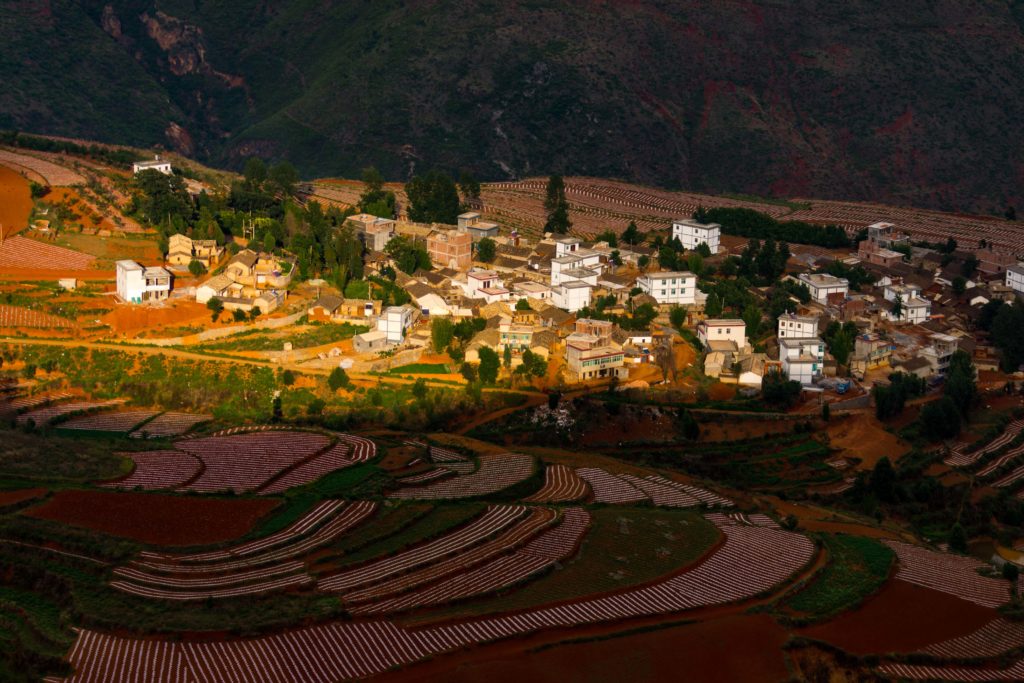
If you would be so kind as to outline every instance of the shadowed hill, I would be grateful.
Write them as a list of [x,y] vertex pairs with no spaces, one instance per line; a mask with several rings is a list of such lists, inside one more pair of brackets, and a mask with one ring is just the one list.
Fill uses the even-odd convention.
[[372,162],[395,180],[427,167],[472,168],[482,179],[504,179],[556,171],[706,191],[855,199],[997,213],[1022,199],[1022,142],[1015,123],[1024,120],[1024,6],[992,0],[940,1],[910,0],[901,3],[753,0],[749,2],[642,0],[631,2],[396,0],[217,2],[119,0],[23,0],[0,9],[0,38],[8,48],[0,58],[0,126],[134,143],[164,144],[216,163],[238,166],[248,154],[289,158],[308,175],[353,175]]

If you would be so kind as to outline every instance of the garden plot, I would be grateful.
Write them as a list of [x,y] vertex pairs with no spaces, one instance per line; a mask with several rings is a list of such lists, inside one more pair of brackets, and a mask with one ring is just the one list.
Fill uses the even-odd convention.
[[158,411],[138,410],[140,411],[128,411],[92,414],[72,418],[59,425],[61,429],[99,431],[126,433],[131,431],[137,426],[156,415]]
[[896,578],[921,586],[952,595],[985,607],[998,607],[1010,600],[1010,584],[1004,580],[978,575],[978,569],[988,569],[989,565],[970,558],[931,551],[920,547],[896,541],[883,541],[896,552],[899,563],[899,568]]
[[451,499],[476,497],[495,493],[527,479],[533,473],[533,461],[530,456],[516,453],[487,454],[479,457],[480,467],[474,472],[425,485],[401,489],[391,494],[392,497],[402,499]]
[[127,490],[138,488],[145,490],[161,490],[178,488],[191,481],[200,474],[203,466],[201,461],[193,455],[178,450],[161,450],[157,451],[127,452],[118,454],[134,461],[134,470],[126,477],[117,481],[101,483],[101,487]]
[[594,494],[594,500],[598,503],[624,504],[640,502],[646,502],[648,498],[647,494],[626,481],[598,468],[578,468],[575,473],[590,486]]
[[1024,624],[997,617],[980,629],[965,636],[951,639],[930,645],[920,652],[946,659],[970,659],[997,656],[1009,651],[1024,647]]
[[40,270],[82,271],[91,269],[96,259],[92,256],[76,251],[34,240],[18,235],[4,239],[0,246],[0,268],[10,268]]
[[77,327],[74,321],[61,317],[26,308],[7,305],[0,305],[0,328],[58,328],[69,329]]
[[27,425],[30,421],[38,427],[45,426],[57,418],[75,413],[88,411],[117,406],[126,402],[121,399],[105,401],[80,401],[48,405],[20,415],[16,418],[16,423],[21,426]]
[[559,464],[548,464],[545,469],[545,482],[542,488],[532,496],[525,498],[524,502],[550,503],[559,502],[571,502],[580,500],[586,497],[589,489],[585,481],[578,476],[570,467]]
[[196,425],[213,420],[211,415],[192,414],[179,412],[165,412],[144,425],[142,429],[134,431],[130,436],[134,438],[151,438],[176,437],[184,434]]

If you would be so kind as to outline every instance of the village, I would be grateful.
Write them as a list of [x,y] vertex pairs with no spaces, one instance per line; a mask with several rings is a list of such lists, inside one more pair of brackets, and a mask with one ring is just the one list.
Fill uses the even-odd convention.
[[[870,205],[701,195],[562,176],[483,184],[435,171],[393,184],[369,167],[360,179],[302,180],[290,165],[251,159],[240,174],[205,168],[184,157],[27,138],[21,147],[0,148],[0,548],[10,586],[0,586],[1,639],[13,655],[0,661],[0,679],[61,681],[152,680],[312,680],[403,680],[436,667],[442,680],[462,662],[505,673],[510,654],[580,667],[576,648],[588,648],[587,675],[632,681],[624,664],[638,648],[667,647],[705,680],[1015,680],[1024,667],[1024,530],[1024,330],[1022,238],[1012,221]],[[734,657],[737,636],[750,643]]]
[[[321,368],[336,366],[357,371],[389,371],[440,356],[452,367],[480,365],[482,357],[498,358],[510,378],[518,372],[543,389],[609,381],[620,387],[648,387],[679,378],[692,362],[697,365],[683,382],[694,389],[709,382],[759,392],[767,375],[797,382],[807,397],[836,402],[860,396],[894,372],[917,376],[935,388],[942,382],[954,351],[967,351],[979,371],[997,371],[1001,355],[978,320],[996,302],[1012,303],[1024,289],[1024,268],[1010,252],[991,247],[961,248],[953,242],[922,245],[892,223],[878,222],[850,231],[851,248],[824,250],[780,243],[787,260],[771,274],[742,269],[745,260],[755,258],[762,244],[724,234],[721,225],[683,216],[648,234],[607,232],[592,239],[545,233],[532,240],[470,211],[458,215],[457,225],[426,224],[362,213],[347,214],[341,227],[358,237],[366,286],[362,297],[350,297],[323,279],[295,279],[296,259],[288,251],[236,246],[245,239],[222,242],[171,234],[164,262],[143,265],[126,259],[116,263],[117,298],[124,305],[171,305],[186,298],[242,321],[302,310],[306,322],[367,328],[347,342],[312,354],[294,351],[284,332],[274,360]],[[718,284],[735,279],[738,267],[748,277],[746,295],[723,299]],[[394,285],[405,303],[386,305],[387,291],[373,286],[378,278]],[[672,348],[686,339],[696,349],[681,366]],[[169,162],[136,163],[136,169],[172,173]],[[454,326],[480,321],[470,337],[452,338]],[[185,287],[175,284],[191,270],[212,275]],[[400,255],[410,248],[426,255],[412,267],[402,263]]]

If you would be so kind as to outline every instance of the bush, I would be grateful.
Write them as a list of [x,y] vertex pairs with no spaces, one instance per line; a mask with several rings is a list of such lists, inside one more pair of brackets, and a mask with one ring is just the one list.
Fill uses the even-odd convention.
[[207,272],[205,267],[200,261],[193,259],[189,264],[188,269],[191,274],[197,277],[202,275]]
[[346,388],[350,386],[351,381],[344,369],[340,367],[337,367],[333,369],[328,378],[328,385],[331,390],[335,392],[341,388]]
[[281,381],[284,386],[292,386],[295,381],[295,375],[291,370],[287,369],[283,371],[281,377]]

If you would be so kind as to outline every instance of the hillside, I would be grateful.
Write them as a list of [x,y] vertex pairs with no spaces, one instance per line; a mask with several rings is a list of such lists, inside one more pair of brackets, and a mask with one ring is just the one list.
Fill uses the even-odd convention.
[[642,0],[628,3],[414,1],[197,3],[180,0],[24,0],[1,7],[0,126],[142,145],[165,145],[215,164],[237,167],[249,155],[291,159],[307,176],[353,175],[370,162],[398,181],[428,167],[470,168],[483,179],[504,180],[554,171],[699,191],[859,200],[1001,214],[1008,204],[1022,204],[1022,142],[1014,124],[1024,118],[1024,6],[993,0],[891,3],[806,1],[799,3]]

